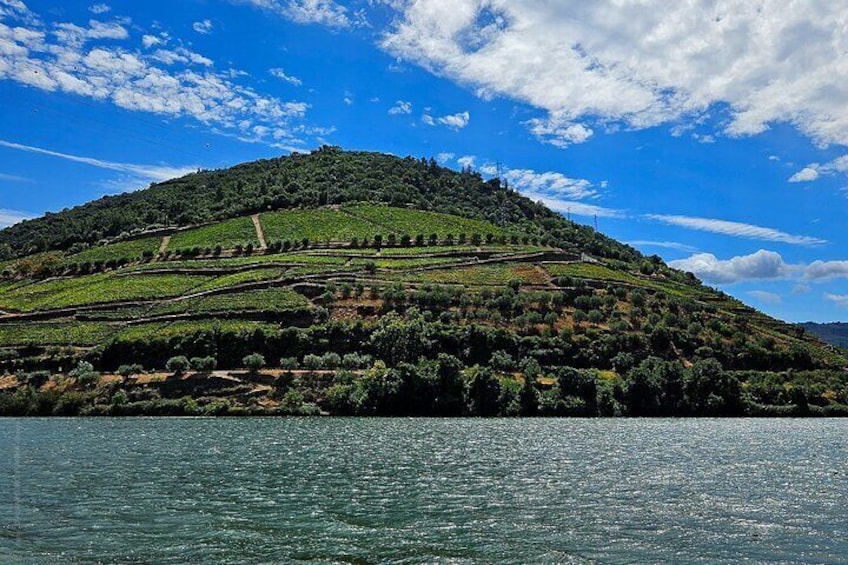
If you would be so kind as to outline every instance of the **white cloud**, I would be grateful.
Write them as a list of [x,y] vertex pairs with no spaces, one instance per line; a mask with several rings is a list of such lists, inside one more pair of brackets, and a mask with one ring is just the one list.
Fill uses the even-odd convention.
[[782,301],[782,297],[776,293],[760,290],[753,290],[746,293],[749,296],[763,303],[772,304],[780,304]]
[[823,281],[839,278],[848,278],[848,261],[824,261],[818,260],[808,264],[787,264],[777,252],[761,250],[751,255],[734,257],[728,260],[718,260],[714,255],[707,253],[696,254],[686,259],[668,262],[670,266],[694,273],[708,282],[721,283],[729,283],[747,280],[785,278],[789,277],[799,281],[792,293],[798,294],[810,291],[810,287],[800,281]]
[[470,115],[468,111],[458,113],[444,116],[435,119],[437,123],[444,125],[452,129],[458,130],[466,127],[469,123],[470,119]]
[[439,163],[443,164],[448,162],[454,159],[455,154],[451,152],[441,152],[436,155],[436,159]]
[[784,278],[790,275],[795,268],[786,264],[778,253],[761,249],[753,254],[734,257],[728,260],[719,260],[715,255],[708,253],[695,254],[686,259],[671,261],[667,264],[674,268],[693,273],[707,283],[722,284],[729,284],[743,281]]
[[793,235],[771,228],[731,221],[676,215],[648,214],[644,218],[661,222],[670,225],[696,230],[750,239],[779,242],[796,245],[819,245],[828,241],[810,236]]
[[845,54],[844,31],[848,25],[848,13],[843,2],[823,2],[819,0],[690,2],[600,0],[593,2],[574,0],[420,0],[394,5],[399,12],[391,29],[380,39],[383,48],[394,55],[473,88],[483,97],[502,95],[527,103],[545,112],[545,116],[527,125],[544,140],[565,145],[587,139],[594,126],[639,128],[696,121],[715,105],[726,108],[727,118],[718,120],[720,133],[733,136],[756,135],[775,123],[789,123],[819,144],[848,144],[848,59]]
[[421,119],[423,123],[429,126],[443,125],[455,130],[462,129],[468,125],[470,121],[470,113],[466,111],[439,117],[435,117],[430,114],[430,108],[425,108],[425,111]]
[[410,114],[412,111],[412,104],[406,101],[398,100],[393,107],[388,110],[388,115],[401,115]]
[[817,180],[821,175],[830,176],[839,173],[848,173],[848,155],[843,155],[825,164],[813,163],[807,166],[793,175],[788,182],[809,182]]
[[840,295],[828,293],[824,293],[824,298],[832,302],[839,307],[848,307],[848,295]]
[[210,34],[214,27],[212,23],[209,19],[205,19],[201,21],[194,22],[192,26],[193,30],[198,33],[203,35]]
[[173,65],[179,63],[185,65],[195,64],[210,67],[213,65],[213,61],[197,53],[191,51],[182,47],[171,50],[165,49],[157,49],[150,57],[152,59],[167,65]]
[[154,35],[148,34],[144,34],[142,37],[142,44],[145,48],[149,48],[163,44],[165,41],[162,37]]
[[350,14],[347,8],[338,4],[332,0],[290,0],[286,1],[274,0],[231,0],[237,3],[246,4],[275,13],[301,24],[307,24],[314,23],[334,28],[346,28],[361,25],[361,17],[357,14]]
[[[89,27],[83,27],[70,23],[58,23],[53,33],[61,43],[67,44],[73,46],[80,46],[88,41],[101,39],[116,40],[123,40],[128,38],[129,34],[124,26],[116,22],[105,23],[94,20],[89,20]],[[39,42],[39,46],[43,44]]]
[[89,11],[95,14],[100,15],[108,12],[111,10],[110,6],[104,3],[98,3],[89,7]]
[[[207,125],[214,131],[250,141],[262,141],[278,147],[297,147],[304,143],[297,137],[308,129],[291,123],[304,117],[308,104],[296,101],[285,101],[260,94],[251,88],[233,82],[234,71],[213,72],[211,59],[184,48],[158,49],[150,53],[129,50],[113,42],[126,40],[130,36],[124,26],[117,22],[106,23],[91,21],[86,28],[72,23],[43,24],[30,12],[4,10],[3,17],[18,19],[18,27],[12,27],[6,19],[0,22],[0,78],[42,90],[64,92],[113,104],[127,110],[152,113],[170,117],[188,117]],[[168,40],[167,34],[144,34],[141,43],[149,48]],[[252,131],[255,125],[267,128],[268,135],[260,139]]]
[[804,168],[793,175],[789,178],[789,182],[793,183],[804,182],[809,182],[817,180],[819,178],[820,174],[818,170],[818,165],[812,165]]
[[473,167],[476,161],[476,156],[471,155],[468,155],[457,158],[457,162],[464,168]]
[[50,156],[95,167],[129,174],[140,180],[151,182],[168,180],[177,177],[196,171],[198,167],[194,166],[175,167],[164,165],[145,165],[107,161],[89,157],[84,157],[16,143],[0,139],[0,147]]
[[848,277],[848,261],[824,261],[818,260],[809,264],[806,268],[804,274],[804,278],[811,280],[819,280]]
[[[538,172],[528,169],[506,169],[501,172],[501,177],[508,181],[511,188],[515,189],[522,193],[531,193],[535,195],[543,194],[547,197],[556,198],[565,198],[569,200],[588,198],[597,195],[591,182],[585,179],[576,179],[568,177],[558,172]],[[482,172],[492,175],[497,173],[493,165],[488,165],[480,168]]]
[[273,68],[269,70],[270,74],[275,77],[286,82],[295,86],[299,86],[302,85],[302,81],[298,78],[294,76],[286,74],[282,68]]
[[592,130],[581,124],[573,123],[570,119],[560,117],[548,116],[546,119],[536,118],[530,120],[525,123],[533,134],[542,141],[561,148],[574,144],[582,143],[589,139],[593,134]]
[[0,228],[4,228],[15,224],[27,219],[31,219],[33,216],[24,212],[16,211],[14,210],[0,209]]

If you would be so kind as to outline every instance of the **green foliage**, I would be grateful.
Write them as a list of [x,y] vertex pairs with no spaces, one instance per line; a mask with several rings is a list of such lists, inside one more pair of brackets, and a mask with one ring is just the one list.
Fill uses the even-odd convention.
[[242,217],[194,229],[178,232],[173,235],[169,245],[169,250],[189,250],[194,248],[207,249],[219,245],[224,249],[233,249],[238,245],[244,246],[251,245],[257,247],[259,243],[254,225],[249,217]]
[[65,263],[69,264],[73,263],[77,264],[103,262],[118,260],[139,261],[146,255],[151,257],[158,252],[162,241],[162,237],[145,237],[94,247],[69,256],[65,259]]
[[418,311],[412,309],[404,318],[393,311],[381,318],[375,330],[371,335],[371,344],[378,357],[393,366],[402,361],[414,362],[432,346],[431,338],[432,328]]
[[142,374],[144,371],[144,367],[140,364],[126,364],[118,367],[116,371],[117,374],[126,377]]
[[262,355],[257,353],[253,353],[248,355],[243,358],[242,362],[245,368],[254,373],[260,370],[265,367],[266,363],[265,357]]
[[123,276],[111,273],[68,279],[54,279],[21,286],[0,294],[0,309],[15,311],[27,311],[64,308],[92,304],[122,301],[158,299],[178,296],[186,293],[202,283],[209,281],[211,277],[167,274],[154,274]]
[[106,323],[92,322],[33,322],[29,323],[12,323],[0,324],[0,346],[39,346],[62,345],[93,346],[107,341],[119,330],[114,326]]
[[195,370],[199,372],[210,372],[216,369],[217,365],[217,361],[215,357],[209,356],[204,357],[193,357],[190,361],[190,366]]
[[166,370],[176,375],[181,375],[191,369],[190,361],[184,356],[176,356],[169,358],[166,364]]
[[94,366],[90,363],[86,361],[80,361],[74,369],[69,374],[70,377],[75,379],[79,384],[85,386],[96,382],[100,379],[100,374],[94,370]]
[[[635,262],[640,258],[638,252],[602,236],[589,228],[568,222],[542,206],[474,173],[459,173],[440,167],[432,161],[361,152],[345,152],[329,146],[307,155],[297,154],[276,159],[258,161],[219,171],[204,171],[155,185],[146,190],[108,197],[40,219],[21,223],[0,232],[0,245],[6,244],[19,256],[52,249],[64,250],[79,242],[93,244],[100,240],[156,225],[189,225],[249,214],[270,208],[275,210],[356,202],[381,202],[394,206],[436,211],[511,226],[532,238],[543,238],[592,253]],[[212,247],[228,238],[227,245],[257,243],[246,218],[242,218],[238,229],[239,237],[230,237],[234,230],[200,232],[177,237],[170,248]],[[431,231],[403,229],[399,233],[430,235]],[[476,233],[486,236],[488,229],[465,229],[466,236]],[[452,224],[451,231],[460,238]]]

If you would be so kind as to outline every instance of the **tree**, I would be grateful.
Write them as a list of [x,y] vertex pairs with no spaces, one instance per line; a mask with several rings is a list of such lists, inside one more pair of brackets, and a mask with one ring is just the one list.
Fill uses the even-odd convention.
[[176,376],[180,376],[191,369],[191,364],[187,357],[183,356],[176,356],[169,358],[166,364],[166,370],[170,372]]
[[385,360],[391,367],[402,361],[414,362],[431,347],[433,328],[416,309],[409,309],[406,319],[395,312],[391,312],[381,318],[370,338],[371,345],[379,358]]
[[732,374],[725,371],[719,362],[714,359],[703,359],[695,362],[691,367],[687,369],[684,376],[686,396],[692,408],[697,414],[706,415],[730,415],[741,411],[741,387],[737,378]]
[[500,384],[490,369],[484,367],[477,366],[470,368],[465,390],[466,408],[468,415],[487,416],[496,416],[499,411],[499,401],[501,390]]
[[140,374],[144,372],[144,367],[139,364],[126,364],[118,367],[117,374],[121,376],[127,377]]
[[248,369],[252,373],[258,373],[266,365],[266,361],[264,356],[258,353],[252,353],[252,354],[245,356],[242,361],[244,367]]
[[190,364],[196,371],[205,372],[213,371],[217,365],[217,361],[214,357],[209,356],[205,357],[195,357],[191,359]]
[[99,380],[100,374],[94,370],[94,368],[92,364],[86,361],[79,361],[77,365],[69,374],[69,376],[75,379],[80,384],[84,386],[95,382]]

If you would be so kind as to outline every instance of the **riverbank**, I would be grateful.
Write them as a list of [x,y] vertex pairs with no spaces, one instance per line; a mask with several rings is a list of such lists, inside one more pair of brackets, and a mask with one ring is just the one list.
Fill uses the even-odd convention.
[[658,415],[669,416],[827,417],[848,415],[845,406],[810,403],[804,395],[792,404],[768,405],[754,402],[744,394],[733,409],[718,413],[701,413],[685,410],[660,414],[637,414],[627,410],[616,398],[617,391],[596,387],[579,395],[563,395],[563,387],[556,379],[542,376],[530,383],[519,373],[494,376],[482,370],[461,375],[452,383],[415,381],[410,374],[399,374],[379,364],[367,370],[327,370],[247,369],[173,373],[155,372],[130,375],[95,374],[86,378],[38,373],[0,376],[0,416],[300,416],[357,415],[389,416],[553,416],[604,417]]

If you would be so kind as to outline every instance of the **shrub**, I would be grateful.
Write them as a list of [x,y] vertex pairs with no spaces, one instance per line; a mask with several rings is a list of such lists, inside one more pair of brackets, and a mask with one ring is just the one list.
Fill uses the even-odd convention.
[[323,366],[329,369],[337,368],[341,365],[342,361],[341,357],[337,353],[331,352],[326,352],[322,357],[322,362]]
[[322,368],[323,364],[323,358],[320,356],[312,354],[308,354],[303,357],[303,366],[308,369],[318,369]]
[[190,364],[195,370],[204,372],[213,371],[217,366],[217,360],[211,356],[205,357],[195,357],[191,359]]
[[117,374],[124,377],[127,377],[140,374],[144,372],[144,367],[139,364],[126,364],[118,367]]
[[352,369],[363,368],[371,365],[373,360],[370,355],[364,355],[357,353],[348,353],[343,356],[341,363],[343,368]]
[[245,356],[242,361],[245,368],[247,368],[250,372],[255,373],[262,369],[266,364],[265,357],[258,353],[255,353]]
[[187,371],[191,369],[191,365],[188,359],[184,356],[175,356],[168,359],[166,366],[166,370],[176,375],[181,375]]
[[95,371],[93,365],[86,361],[80,361],[74,369],[69,374],[69,376],[75,379],[79,384],[86,385],[95,382],[99,379],[100,375],[99,373]]
[[299,365],[297,358],[293,357],[284,357],[280,359],[279,364],[280,368],[284,369],[289,370],[297,369]]

